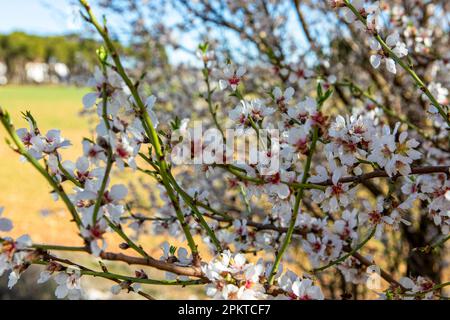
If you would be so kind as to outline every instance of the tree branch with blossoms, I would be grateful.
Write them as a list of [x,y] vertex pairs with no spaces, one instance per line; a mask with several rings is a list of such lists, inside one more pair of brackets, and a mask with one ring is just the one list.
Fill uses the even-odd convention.
[[[383,9],[378,2],[331,0],[331,8],[339,8],[347,21],[363,32],[374,52],[368,60],[376,69],[385,60],[388,72],[395,73],[399,64],[432,105],[427,111],[431,115],[437,113],[446,127],[439,129],[434,123],[426,128],[391,104],[395,90],[383,91],[382,100],[358,74],[343,77],[327,61],[327,48],[314,41],[314,32],[298,1],[286,1],[290,5],[280,9],[278,3],[256,2],[253,7],[244,2],[235,7],[224,1],[179,2],[196,17],[239,33],[255,46],[275,73],[262,72],[254,65],[239,66],[229,57],[220,60],[213,41],[206,41],[198,47],[201,67],[191,69],[196,87],[189,103],[181,102],[171,88],[161,91],[158,83],[145,77],[159,70],[147,70],[135,81],[105,21],[100,24],[86,0],[79,0],[82,17],[101,37],[103,44],[97,51],[99,66],[89,84],[94,89],[83,97],[84,110],[96,109],[98,119],[94,139],[83,139],[83,154],[75,162],[64,160],[60,150],[71,146],[58,129],[43,133],[29,111],[23,115],[30,127],[16,130],[7,112],[0,108],[0,120],[10,140],[12,149],[37,170],[48,183],[55,201],[62,200],[77,228],[82,245],[34,244],[29,237],[0,238],[0,275],[9,271],[9,287],[13,287],[31,264],[43,267],[38,283],[54,279],[57,285],[55,293],[58,298],[80,298],[84,296],[81,278],[96,277],[114,281],[111,293],[134,292],[148,299],[156,298],[144,291],[141,286],[156,285],[163,295],[165,286],[203,286],[205,296],[215,299],[290,299],[295,300],[324,299],[335,295],[323,282],[335,271],[342,275],[342,297],[347,296],[346,287],[354,284],[362,292],[387,299],[425,299],[442,298],[449,281],[434,281],[408,269],[394,268],[380,256],[379,245],[390,251],[389,243],[425,222],[430,232],[424,245],[410,246],[408,254],[438,254],[446,249],[450,225],[450,155],[444,143],[448,140],[448,109],[438,85],[426,86],[420,72],[403,58],[409,54],[409,44],[404,43],[396,29],[385,40],[378,20]],[[317,61],[307,62],[303,55],[290,61],[289,39],[277,29],[277,15],[288,8],[294,9]],[[226,154],[230,146],[255,134],[258,161],[233,161],[238,152]],[[192,118],[208,117],[207,128],[219,133],[214,138],[191,135],[195,128],[186,113]],[[167,241],[160,245],[161,257],[154,256],[147,241],[139,236],[144,233],[163,236]],[[108,261],[115,266],[164,271],[166,278],[160,279],[144,269],[111,273],[102,261]],[[88,268],[75,259],[62,257],[77,252],[99,259],[98,267]],[[115,172],[127,170],[128,186],[112,183]],[[121,241],[119,253],[108,250],[108,233]],[[196,156],[212,150],[214,161],[195,163]],[[2,216],[0,220],[0,232],[10,232],[13,223]],[[227,10],[242,19],[231,20],[219,10]],[[150,205],[140,200],[142,192],[148,193]],[[279,136],[264,136],[273,129]],[[371,108],[359,107],[367,101]],[[376,78],[377,70],[366,79]],[[174,247],[175,241],[187,246]]]

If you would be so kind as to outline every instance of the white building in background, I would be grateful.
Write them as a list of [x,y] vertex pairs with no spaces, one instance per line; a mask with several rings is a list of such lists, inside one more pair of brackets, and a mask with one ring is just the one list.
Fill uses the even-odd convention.
[[37,83],[42,83],[48,81],[49,77],[49,65],[45,63],[32,62],[28,62],[25,66],[26,77],[28,81],[31,81]]
[[7,67],[5,63],[1,62],[0,63],[0,85],[6,85],[8,83],[7,74]]
[[70,75],[70,71],[66,64],[62,63],[55,63],[54,66],[54,70],[57,75],[62,78],[66,78]]

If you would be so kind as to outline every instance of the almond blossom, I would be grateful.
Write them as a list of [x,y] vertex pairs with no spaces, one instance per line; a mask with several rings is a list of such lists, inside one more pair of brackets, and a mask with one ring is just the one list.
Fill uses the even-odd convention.
[[223,79],[219,80],[219,86],[221,90],[225,90],[228,86],[234,91],[236,90],[242,78],[246,72],[246,69],[243,67],[239,67],[235,70],[232,66],[228,65],[223,71],[223,75],[225,79]]
[[[370,42],[370,48],[377,52],[382,52],[370,56],[370,62],[376,70],[380,65],[382,60],[385,60],[387,70],[395,75],[397,73],[396,64],[395,60],[385,55],[385,54],[382,50],[381,44],[377,40],[373,38]],[[400,41],[400,37],[398,33],[390,34],[386,39],[386,43],[392,50],[395,55],[400,58],[404,57],[408,55],[408,50],[405,43]]]

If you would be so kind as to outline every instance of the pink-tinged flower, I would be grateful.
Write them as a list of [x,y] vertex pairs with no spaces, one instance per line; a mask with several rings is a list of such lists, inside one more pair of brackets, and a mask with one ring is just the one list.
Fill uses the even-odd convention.
[[298,63],[300,64],[295,64],[291,66],[291,70],[293,70],[289,73],[289,77],[288,79],[290,83],[298,84],[299,87],[303,87],[307,84],[307,80],[314,76],[314,72],[308,69],[304,64],[305,63]]
[[296,153],[307,154],[309,150],[309,132],[305,126],[301,126],[299,127],[295,127],[289,130],[288,132],[288,136],[287,141],[290,147],[288,151],[292,153],[294,152]]
[[49,130],[45,136],[35,136],[31,138],[32,149],[33,148],[38,152],[42,152],[48,154],[55,152],[58,148],[66,148],[70,146],[72,142],[61,137],[61,133],[60,130],[53,129],[55,130]]
[[82,143],[83,147],[83,152],[84,156],[88,158],[92,163],[97,165],[100,161],[106,161],[107,158],[105,154],[105,150],[103,148],[96,144],[94,144],[86,140],[85,139]]
[[399,282],[406,290],[403,295],[400,295],[401,299],[410,300],[421,298],[421,293],[424,293],[423,299],[428,300],[432,300],[436,292],[436,291],[432,290],[435,285],[432,281],[424,277],[420,276],[416,279],[412,279],[407,277],[400,278]]
[[336,120],[331,126],[329,132],[331,138],[331,142],[325,146],[326,153],[327,152],[340,160],[343,165],[352,166],[358,161],[358,158],[365,158],[368,148],[372,141],[374,133],[374,129],[372,125],[370,125],[369,121],[360,116],[358,117],[354,116],[345,118],[341,116],[337,116]]
[[87,227],[83,227],[80,232],[82,236],[90,245],[90,249],[92,254],[96,257],[100,256],[101,252],[105,251],[107,247],[107,243],[103,236],[106,233],[108,226],[105,219],[99,219],[94,226],[88,225]]
[[313,123],[312,117],[317,111],[317,104],[315,100],[309,97],[308,97],[303,101],[299,102],[295,107],[289,108],[287,112],[290,117],[301,124],[305,125],[305,128],[308,132]]
[[273,175],[266,178],[266,182],[265,188],[267,192],[271,195],[273,194],[277,195],[281,199],[285,199],[289,197],[290,193],[289,186],[285,183],[292,179],[295,174],[294,172],[288,172],[283,170],[280,172],[278,172]]
[[231,66],[229,65],[224,69],[223,73],[224,79],[219,80],[219,86],[221,90],[225,90],[228,86],[234,91],[236,90],[242,78],[246,72],[246,69],[242,67],[235,69]]
[[358,239],[357,226],[358,228],[358,218],[357,220],[358,213],[356,209],[351,210],[353,211],[347,210],[344,211],[340,220],[337,220],[334,224],[334,229],[335,233],[339,235],[342,240],[350,239],[352,241]]
[[326,168],[320,165],[316,167],[316,175],[311,176],[308,180],[312,183],[317,183],[326,181],[331,178],[333,185],[326,187],[325,191],[321,190],[311,190],[312,198],[314,202],[321,204],[321,208],[327,212],[337,212],[341,207],[345,208],[350,204],[350,200],[354,198],[355,190],[353,189],[349,189],[349,185],[338,181],[346,174],[348,170],[346,166],[338,166],[334,160],[330,160],[329,162],[331,174],[329,174]]
[[251,128],[251,121],[257,122],[261,122],[264,118],[269,116],[273,114],[275,110],[266,106],[260,99],[254,99],[256,100],[249,101],[241,100],[239,105],[238,105],[232,110],[228,114],[229,118],[234,121],[237,130],[242,131]]
[[397,123],[391,134],[389,126],[383,126],[383,135],[380,137],[374,140],[370,154],[367,158],[368,160],[376,163],[386,170],[387,174],[391,177],[398,173],[405,176],[410,174],[411,170],[410,166],[413,161],[421,158],[421,153],[414,149],[420,144],[414,139],[407,140],[408,132],[402,132],[399,136],[398,141],[396,141],[396,135],[401,123]]
[[[378,53],[370,56],[370,62],[376,70],[380,65],[382,60],[385,60],[387,70],[395,75],[397,71],[396,68],[396,64],[393,58],[387,57],[383,51],[381,46],[379,42],[374,38],[372,38],[370,44],[371,49],[378,52]],[[400,58],[404,57],[408,54],[408,50],[405,43],[400,41],[400,37],[398,33],[390,34],[386,39],[386,43],[392,50],[395,55]]]
[[282,112],[286,112],[288,104],[291,100],[295,92],[295,90],[291,87],[287,88],[283,93],[279,87],[276,87],[273,91],[272,93],[274,98],[274,100],[277,105],[278,109]]
[[140,149],[140,145],[136,143],[133,139],[130,139],[127,135],[123,134],[119,136],[117,136],[111,132],[110,135],[110,141],[117,167],[121,170],[125,169],[125,165],[127,165],[133,169],[136,169],[136,163],[135,159]]
[[288,298],[294,300],[323,300],[324,296],[320,288],[320,287],[314,285],[312,280],[307,278],[302,279],[288,269],[280,278],[278,282],[281,288],[285,291]]
[[[370,3],[366,4],[365,0],[353,0],[351,3],[354,8],[363,16],[367,18],[367,28],[372,31],[380,30],[379,16],[378,18],[379,12],[379,1],[373,2],[375,3]],[[351,9],[347,7],[341,8],[344,18],[347,23],[354,23],[358,29],[363,30],[364,26],[362,22],[358,20],[358,19]]]
[[122,81],[120,77],[114,72],[108,69],[106,77],[103,73],[100,68],[96,68],[94,75],[88,82],[88,86],[94,88],[96,91],[88,93],[82,97],[83,105],[85,109],[89,109],[93,107],[99,99],[101,99],[103,95],[103,87],[106,83],[107,96],[111,97],[116,94],[117,91],[123,87]]
[[80,299],[82,295],[81,286],[81,273],[78,269],[72,268],[69,269],[65,272],[61,272],[54,277],[56,284],[57,282],[57,287],[55,291],[55,296],[59,299],[63,299],[67,297],[71,300],[76,300]]

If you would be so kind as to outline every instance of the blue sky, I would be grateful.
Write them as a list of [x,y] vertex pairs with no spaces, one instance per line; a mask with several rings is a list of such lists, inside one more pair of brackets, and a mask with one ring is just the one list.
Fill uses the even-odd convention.
[[[0,33],[10,33],[14,31],[22,31],[33,34],[42,35],[49,35],[64,34],[86,30],[83,26],[85,22],[81,20],[79,13],[79,6],[70,5],[75,1],[71,0],[0,0]],[[170,50],[169,55],[172,61],[176,63],[181,61],[192,62],[193,57],[179,50],[176,52]],[[190,49],[196,49],[197,43],[191,43]]]
[[[86,30],[84,21],[81,20],[78,10],[80,6],[71,4],[78,2],[74,0],[0,0],[0,33],[9,33],[15,31],[22,31],[33,34],[44,35],[66,34],[72,32],[81,32],[86,35]],[[187,62],[188,63],[194,63],[198,62],[196,58],[181,50],[169,50],[168,54],[170,59],[173,63]],[[184,46],[195,51],[199,40],[192,34],[176,35],[183,38]],[[299,28],[295,17],[289,21],[293,23],[292,28]],[[304,43],[304,36],[300,33],[296,33],[299,38],[299,41]],[[171,16],[166,23],[170,20],[176,20],[175,16]],[[97,14],[100,12],[95,10]]]
[[69,0],[0,0],[0,33],[8,33],[14,31],[23,31],[35,34],[59,34],[79,30],[80,28],[80,22]]

